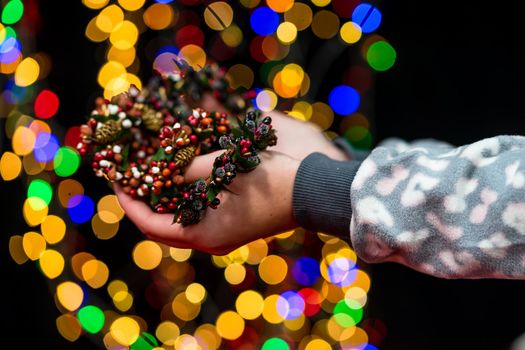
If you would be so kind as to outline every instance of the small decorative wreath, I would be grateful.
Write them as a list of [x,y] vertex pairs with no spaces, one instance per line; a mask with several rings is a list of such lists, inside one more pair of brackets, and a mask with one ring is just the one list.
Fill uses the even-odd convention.
[[[197,71],[183,61],[176,61],[179,71],[164,75],[157,75],[152,78],[145,89],[141,91],[132,85],[128,92],[117,95],[109,101],[98,97],[95,102],[96,107],[86,123],[80,127],[81,141],[77,146],[79,153],[90,160],[96,175],[120,184],[125,192],[134,198],[145,200],[158,213],[174,213],[174,222],[186,225],[199,223],[208,207],[216,209],[220,202],[217,196],[222,190],[227,190],[238,172],[250,172],[260,163],[258,152],[276,144],[277,138],[269,117],[260,118],[260,111],[251,108],[250,99],[256,95],[253,91],[239,93],[230,89],[223,70],[215,65],[208,65]],[[225,151],[215,161],[209,177],[190,184],[185,183],[184,170],[194,157],[221,149]],[[210,92],[235,115],[244,113],[244,118],[231,117],[224,113],[206,111],[201,108],[191,108],[189,103],[198,103],[205,92]]]

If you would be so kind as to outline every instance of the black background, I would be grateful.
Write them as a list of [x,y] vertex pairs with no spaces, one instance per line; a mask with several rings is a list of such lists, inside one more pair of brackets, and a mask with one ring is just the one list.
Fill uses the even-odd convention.
[[[517,5],[492,2],[415,1],[385,1],[380,6],[384,18],[378,32],[390,41],[397,52],[397,62],[391,70],[376,75],[374,103],[375,113],[372,131],[376,142],[392,135],[410,140],[430,137],[460,145],[499,134],[525,134],[523,104],[525,61],[522,54],[524,30]],[[372,283],[366,317],[380,320],[386,325],[387,335],[378,347],[382,349],[509,349],[511,342],[525,330],[522,318],[525,313],[525,281],[489,280],[446,280],[427,276],[396,264],[370,265]],[[24,233],[21,205],[25,187],[21,182],[1,183],[2,212],[1,264],[4,272],[2,280],[3,294],[2,330],[4,334],[1,348],[8,348],[7,344],[23,349],[35,348],[66,349],[92,349],[95,345],[85,337],[74,343],[66,342],[56,331],[55,320],[59,314],[46,280],[31,262],[18,267],[10,258],[7,247],[10,235]],[[36,41],[37,48],[50,54],[54,66],[47,83],[61,98],[60,122],[67,127],[80,123],[90,106],[85,92],[97,90],[95,75],[100,64],[93,59],[97,45],[88,42],[84,36],[85,25],[95,13],[83,7],[80,1],[68,2],[68,15],[59,14],[64,5],[50,0],[40,7],[42,22]]]

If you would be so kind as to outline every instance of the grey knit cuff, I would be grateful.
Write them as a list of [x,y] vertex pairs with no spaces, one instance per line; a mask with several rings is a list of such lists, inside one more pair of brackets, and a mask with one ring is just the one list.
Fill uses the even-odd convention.
[[353,179],[361,163],[360,161],[336,161],[320,153],[312,153],[301,162],[295,180],[293,195],[293,214],[299,225],[309,230],[327,233],[349,239],[349,230],[351,215],[351,207],[350,190]]

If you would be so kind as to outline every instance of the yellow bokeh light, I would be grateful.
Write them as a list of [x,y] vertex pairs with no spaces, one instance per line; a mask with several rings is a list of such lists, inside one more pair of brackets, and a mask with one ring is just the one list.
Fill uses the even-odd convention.
[[277,104],[278,100],[278,99],[276,95],[273,91],[267,89],[260,91],[257,95],[256,100],[257,106],[261,111],[268,112],[273,111]]
[[161,30],[166,28],[171,25],[174,21],[174,13],[173,9],[170,5],[166,4],[155,3],[148,7],[144,13],[143,16],[144,23],[150,28],[156,30]]
[[37,79],[39,75],[40,69],[38,62],[34,59],[30,57],[26,57],[17,67],[15,73],[15,84],[19,86],[24,87],[28,86],[34,83]]
[[137,41],[139,32],[136,26],[133,22],[127,21],[123,21],[116,26],[110,35],[110,41],[117,49],[121,50],[125,50],[129,49],[133,47]]
[[[302,80],[299,82],[293,80],[291,81],[286,81],[285,85],[285,80],[281,71],[276,74],[273,80],[273,87],[280,96],[284,98],[291,98],[296,97],[299,93],[301,86]],[[294,83],[297,85],[290,85]]]
[[22,244],[24,252],[28,258],[34,261],[39,259],[41,255],[46,249],[46,242],[44,238],[39,234],[31,231],[24,234],[22,240]]
[[328,129],[332,124],[334,120],[334,115],[333,111],[330,106],[324,103],[320,102],[316,102],[312,104],[313,112],[310,121],[316,124],[324,130]]
[[278,26],[277,31],[277,36],[280,41],[285,44],[290,44],[294,42],[297,36],[297,28],[293,23],[289,22],[283,22]]
[[68,207],[68,203],[71,197],[84,194],[84,189],[81,183],[75,180],[71,179],[67,179],[60,182],[58,186],[57,195],[59,202],[62,207],[66,208]]
[[339,29],[340,20],[338,16],[334,13],[330,11],[326,10],[321,10],[314,15],[313,20],[311,27],[315,35],[322,39],[329,39],[336,35]]
[[243,34],[241,30],[237,25],[233,24],[229,26],[229,27],[222,31],[220,33],[221,38],[227,46],[231,47],[235,47],[239,46],[242,42],[243,38]]
[[358,42],[362,35],[361,27],[357,24],[351,21],[346,23],[341,26],[340,31],[340,35],[343,41],[349,44],[353,44],[357,42]]
[[245,322],[243,318],[237,313],[233,311],[224,311],[218,318],[216,322],[216,328],[219,335],[225,339],[232,340],[239,338],[242,334],[245,326]]
[[355,326],[347,327],[349,326],[343,327],[336,321],[336,317],[332,316],[328,320],[326,324],[326,329],[329,336],[336,341],[343,341],[347,340],[355,334],[356,328]]
[[306,318],[302,312],[297,318],[292,319],[288,320],[284,320],[284,326],[289,330],[293,331],[297,331],[301,329],[305,324]]
[[130,73],[127,73],[126,75],[126,79],[129,84],[128,86],[131,85],[135,85],[139,91],[140,90],[142,89],[142,83],[139,77],[134,74]]
[[107,33],[103,31],[98,27],[96,22],[98,17],[94,17],[88,24],[85,31],[85,36],[90,40],[94,42],[102,42],[108,38],[110,33]]
[[83,264],[81,270],[82,276],[88,285],[95,289],[102,287],[107,281],[109,276],[109,270],[106,264],[99,260],[93,259],[88,261]]
[[164,344],[168,346],[172,346],[177,338],[180,334],[180,329],[176,323],[169,321],[165,321],[160,323],[157,328],[155,334],[158,339]]
[[264,239],[258,239],[247,244],[247,246],[249,250],[249,254],[245,262],[251,265],[256,265],[260,263],[263,258],[267,256],[268,252],[268,245]]
[[0,42],[1,44],[4,40],[6,36],[6,31],[5,27],[1,22],[0,24]]
[[260,2],[260,0],[240,0],[240,2],[244,7],[249,8],[255,8]]
[[195,282],[188,285],[185,292],[186,294],[186,298],[191,302],[195,304],[196,303],[200,304],[204,302],[204,300],[206,297],[206,289],[200,284]]
[[186,261],[190,258],[192,253],[192,249],[187,249],[171,247],[169,249],[169,253],[173,260],[180,262]]
[[121,63],[124,67],[128,67],[132,64],[135,59],[136,55],[136,51],[134,47],[131,47],[122,51],[114,46],[112,46],[109,50],[107,54],[107,60],[110,61],[115,61]]
[[44,220],[41,225],[41,230],[43,236],[49,244],[55,244],[59,242],[64,238],[66,231],[66,225],[62,218],[55,215],[48,215]]
[[9,242],[9,251],[12,258],[16,263],[20,265],[24,263],[28,260],[28,256],[25,254],[23,246],[23,237],[18,235],[15,235],[10,237]]
[[190,44],[183,47],[179,52],[179,56],[189,63],[195,70],[200,70],[206,63],[206,54],[202,48],[196,45]]
[[105,99],[110,99],[115,96],[121,93],[126,92],[130,89],[129,88],[130,84],[126,78],[126,75],[121,75],[123,76],[116,77],[110,80],[106,86],[105,87],[104,92],[103,94]]
[[99,14],[96,19],[96,24],[98,28],[102,31],[106,33],[111,33],[124,19],[124,14],[121,8],[117,5],[109,5],[102,10]]
[[41,269],[45,276],[49,278],[49,279],[53,279],[59,276],[63,272],[64,266],[64,259],[62,255],[57,251],[48,249],[43,252],[40,257],[39,261]]
[[70,281],[66,281],[57,286],[57,297],[61,305],[65,308],[70,311],[74,311],[78,309],[81,305],[83,301],[84,297],[84,293],[81,287],[76,283]]
[[120,291],[115,294],[113,298],[113,302],[115,306],[119,311],[124,312],[128,311],[131,307],[133,304],[133,296],[127,291]]
[[120,220],[124,217],[125,213],[120,204],[116,196],[117,195],[106,195],[99,200],[97,204],[97,210],[101,218],[105,222],[110,223],[114,223]]
[[92,229],[97,238],[104,240],[110,239],[115,236],[118,231],[119,227],[119,220],[112,223],[109,223],[101,219],[101,214],[105,213],[109,214],[107,216],[114,215],[106,211],[102,212],[99,212],[92,217],[91,222]]
[[307,344],[305,348],[305,350],[331,350],[332,348],[330,344],[324,340],[322,339],[316,338],[318,339],[314,339]]
[[133,259],[136,265],[140,268],[144,270],[151,270],[157,267],[160,263],[162,259],[162,251],[158,243],[146,240],[138,243],[135,247],[133,251]]
[[29,226],[36,226],[42,223],[47,216],[48,212],[48,207],[44,200],[38,197],[31,197],[26,199],[23,205],[23,215],[26,222]]
[[280,13],[285,12],[291,9],[294,4],[294,0],[267,0],[267,5],[276,12]]
[[293,5],[291,9],[285,12],[284,17],[285,21],[293,23],[296,27],[298,31],[302,31],[309,27],[312,21],[313,15],[312,9],[307,5],[303,3],[298,2]]
[[199,347],[198,341],[192,336],[188,334],[181,334],[175,341],[174,346],[175,350],[201,350]]
[[82,333],[82,328],[78,319],[78,318],[70,314],[64,314],[59,316],[56,320],[56,325],[57,329],[62,337],[71,342],[75,341],[79,338]]
[[353,286],[359,287],[360,288],[366,292],[368,292],[370,288],[371,281],[369,275],[365,272],[361,270],[357,270],[357,273],[356,278],[353,284]]
[[82,271],[82,267],[87,261],[94,260],[95,258],[92,254],[85,252],[80,252],[76,254],[71,258],[71,266],[73,271],[75,275],[79,280],[84,281],[84,279]]
[[233,11],[230,5],[223,1],[219,1],[211,3],[207,6],[204,12],[204,18],[207,25],[212,29],[217,31],[222,30],[228,28],[232,22],[233,18]]
[[217,331],[215,326],[208,323],[206,323],[199,326],[194,333],[194,335],[202,350],[203,349],[214,350],[218,349],[221,343],[221,338]]
[[171,305],[173,313],[180,319],[184,321],[190,321],[196,318],[200,312],[201,308],[201,305],[197,303],[193,303],[187,299],[185,292],[180,292],[174,299]]
[[135,11],[143,7],[145,2],[145,0],[118,0],[119,5],[123,8],[128,11]]
[[111,325],[110,330],[111,336],[120,344],[125,346],[129,346],[135,342],[138,338],[140,334],[140,327],[137,321],[130,317],[125,316],[117,318]]
[[106,87],[110,81],[116,78],[125,78],[126,74],[126,69],[120,62],[114,61],[108,61],[100,70],[97,79],[98,82],[101,87]]
[[262,314],[264,306],[264,302],[263,298],[260,293],[252,290],[248,290],[243,292],[238,296],[235,304],[237,312],[245,319],[250,320],[254,320]]
[[104,7],[108,4],[109,0],[82,0],[82,3],[87,7],[93,9],[100,9]]
[[268,284],[273,285],[281,283],[285,278],[287,274],[288,270],[288,266],[286,262],[282,257],[275,255],[269,255],[263,259],[259,265],[258,271],[260,276],[262,280]]
[[368,336],[367,334],[362,328],[358,327],[352,327],[355,328],[353,334],[348,339],[344,340],[341,341],[341,347],[346,349],[350,349],[361,348],[367,344],[368,342]]
[[311,0],[313,4],[319,7],[323,7],[328,5],[331,1],[332,0]]
[[35,175],[41,173],[45,168],[46,163],[40,162],[38,162],[35,158],[33,153],[31,153],[23,157],[22,164],[23,164],[23,168],[27,175]]
[[4,181],[9,181],[17,178],[19,175],[22,168],[22,163],[19,157],[15,154],[11,152],[6,151],[2,155],[0,159],[0,174]]
[[242,64],[236,64],[231,67],[228,70],[226,77],[232,88],[236,89],[239,87],[243,87],[247,89],[250,89],[253,83],[254,79],[254,74],[251,68],[246,65]]
[[276,294],[268,295],[264,300],[264,305],[262,314],[264,319],[268,322],[272,324],[277,324],[283,322],[284,320],[283,316],[278,312],[277,303],[280,297],[280,296]]
[[12,140],[12,145],[14,153],[18,155],[26,155],[33,151],[34,146],[36,138],[36,136],[32,130],[26,127],[20,126],[15,131]]
[[227,282],[233,285],[237,285],[243,282],[245,278],[246,274],[246,270],[244,266],[241,264],[237,263],[234,263],[227,265],[224,271],[224,275]]
[[345,293],[345,302],[350,308],[355,309],[362,308],[366,305],[367,299],[367,294],[362,288],[353,286],[349,288],[348,288]]
[[128,290],[127,284],[123,281],[121,280],[115,280],[111,282],[110,282],[107,287],[108,293],[112,298],[114,297],[116,293],[124,291],[127,292]]

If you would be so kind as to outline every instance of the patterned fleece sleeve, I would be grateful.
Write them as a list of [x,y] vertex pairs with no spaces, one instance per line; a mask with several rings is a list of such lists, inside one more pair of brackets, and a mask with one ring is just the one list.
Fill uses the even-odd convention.
[[408,144],[400,140],[391,140],[373,150],[357,171],[351,186],[352,217],[350,227],[351,242],[356,252],[364,261],[372,263],[391,261],[401,263],[418,271],[443,278],[494,278],[525,279],[525,136],[499,136],[456,148],[443,143],[423,142]]

